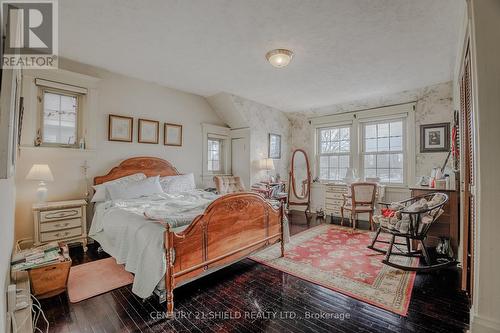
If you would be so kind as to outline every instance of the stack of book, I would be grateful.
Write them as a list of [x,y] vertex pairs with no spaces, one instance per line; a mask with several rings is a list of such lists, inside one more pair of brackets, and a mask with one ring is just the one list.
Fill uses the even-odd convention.
[[66,245],[62,245],[56,242],[52,242],[41,246],[25,250],[23,250],[13,254],[11,262],[11,269],[13,272],[31,269],[40,267],[64,261],[69,259]]

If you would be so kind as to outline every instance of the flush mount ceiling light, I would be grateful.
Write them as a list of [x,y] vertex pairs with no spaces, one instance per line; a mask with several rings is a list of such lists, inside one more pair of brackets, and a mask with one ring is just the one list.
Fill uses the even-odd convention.
[[266,53],[266,58],[272,66],[277,67],[275,68],[280,68],[284,67],[288,65],[292,59],[294,55],[292,51],[285,49],[275,49]]

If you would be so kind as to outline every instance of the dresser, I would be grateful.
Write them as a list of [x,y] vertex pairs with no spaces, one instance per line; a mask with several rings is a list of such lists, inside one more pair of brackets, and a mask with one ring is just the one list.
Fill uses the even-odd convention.
[[87,249],[87,234],[86,211],[87,202],[84,200],[72,200],[68,201],[37,203],[32,206],[34,221],[34,246],[54,241],[63,241],[67,243],[72,243],[77,242],[82,243],[85,252]]
[[423,187],[410,187],[412,197],[436,192],[448,194],[449,200],[443,208],[444,212],[439,217],[431,226],[427,235],[428,236],[426,242],[427,246],[437,246],[440,237],[449,237],[451,245],[455,257],[457,257],[459,240],[459,228],[460,224],[459,219],[460,210],[459,205],[459,191],[455,190],[448,190]]

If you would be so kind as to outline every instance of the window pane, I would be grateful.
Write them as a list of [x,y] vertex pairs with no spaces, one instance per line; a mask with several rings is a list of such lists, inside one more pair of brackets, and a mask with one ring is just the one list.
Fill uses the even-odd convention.
[[365,174],[365,178],[368,177],[373,178],[377,177],[377,174],[376,169],[365,169],[364,176]]
[[378,131],[377,135],[379,138],[382,137],[388,137],[389,135],[389,124],[387,123],[382,123],[377,125],[378,129]]
[[329,170],[329,179],[332,180],[336,180],[340,179],[338,177],[338,169],[336,168],[332,168],[330,169]]
[[397,121],[399,122],[394,122],[390,123],[390,136],[402,136],[402,121]]
[[377,136],[377,126],[375,125],[366,125],[365,128],[365,138],[376,138]]
[[383,154],[381,155],[377,155],[377,168],[389,168],[389,155],[387,154]]
[[328,168],[320,168],[320,179],[328,179]]
[[337,168],[338,166],[339,161],[339,157],[337,156],[330,156],[330,162],[329,167],[332,168]]
[[350,128],[341,128],[340,133],[340,140],[350,140]]
[[377,151],[389,151],[389,139],[388,137],[386,138],[378,138],[377,141]]
[[403,183],[403,170],[401,169],[391,169],[390,172],[390,182],[393,183]]
[[337,153],[340,151],[340,142],[338,141],[333,141],[332,143],[331,141],[332,148],[332,152]]
[[342,168],[348,168],[349,166],[349,156],[343,155],[344,156],[339,156],[339,167]]
[[342,179],[346,178],[347,168],[340,168],[339,171],[339,180],[343,180]]
[[390,165],[391,168],[403,168],[403,154],[391,154]]
[[328,168],[328,156],[321,156],[320,159],[320,168]]
[[377,150],[377,139],[367,139],[365,142],[365,151],[368,152],[376,152]]
[[67,144],[72,145],[77,143],[77,97],[48,92],[44,92],[43,95],[44,104],[43,115],[43,142],[48,143],[52,143]]
[[367,168],[376,168],[376,155],[365,155],[364,158],[364,167]]
[[402,137],[391,137],[390,140],[390,150],[393,151],[402,151]]
[[340,129],[336,128],[332,129],[331,130],[331,140],[339,140],[340,138]]
[[380,177],[381,181],[384,182],[389,182],[390,180],[390,176],[389,169],[377,169],[377,177]]
[[339,148],[340,152],[349,152],[350,150],[350,142],[348,141],[340,141],[340,146]]

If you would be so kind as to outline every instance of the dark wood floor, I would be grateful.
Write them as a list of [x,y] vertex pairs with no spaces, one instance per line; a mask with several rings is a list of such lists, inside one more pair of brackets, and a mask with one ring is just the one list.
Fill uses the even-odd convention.
[[[42,306],[50,322],[50,332],[344,332],[464,332],[468,327],[469,309],[466,295],[458,291],[459,273],[457,269],[449,269],[429,274],[418,274],[415,283],[408,316],[403,317],[362,302],[271,268],[256,263],[250,260],[244,260],[220,271],[175,290],[175,303],[178,314],[177,318],[170,320],[161,318],[164,308],[153,298],[143,301],[133,294],[130,285],[75,304],[70,304],[65,294],[42,301]],[[325,221],[313,218],[307,223],[303,213],[294,212],[290,217],[291,233],[295,234]],[[72,248],[71,253],[74,265],[108,256],[98,252],[92,246],[85,256],[80,248]]]

